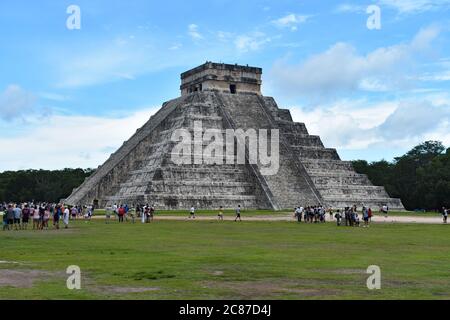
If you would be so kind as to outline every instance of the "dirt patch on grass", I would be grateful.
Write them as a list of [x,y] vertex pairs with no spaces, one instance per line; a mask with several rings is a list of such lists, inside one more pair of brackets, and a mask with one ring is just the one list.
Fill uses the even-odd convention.
[[314,288],[301,288],[302,284],[287,280],[276,280],[272,281],[266,280],[262,281],[258,280],[259,281],[231,281],[227,282],[213,281],[204,282],[203,287],[212,288],[218,288],[231,291],[231,295],[235,298],[250,299],[258,299],[262,298],[266,299],[275,298],[278,296],[291,295],[295,295],[299,298],[316,297],[324,297],[338,294],[338,291],[320,287]]
[[137,293],[141,293],[159,291],[160,289],[161,288],[153,287],[126,287],[112,286],[109,286],[105,287],[99,287],[95,290],[103,293],[118,294]]
[[36,281],[48,279],[49,273],[44,271],[34,270],[18,270],[2,269],[0,273],[0,287],[4,287],[6,286],[18,288],[31,288]]
[[340,269],[336,270],[332,270],[331,273],[336,274],[341,274],[348,275],[357,274],[362,275],[360,274],[365,274],[365,270],[361,269]]

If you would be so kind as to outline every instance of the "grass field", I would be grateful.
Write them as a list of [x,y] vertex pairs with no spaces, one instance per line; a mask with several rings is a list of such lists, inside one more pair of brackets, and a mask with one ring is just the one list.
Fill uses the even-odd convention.
[[[442,225],[375,224],[368,228],[338,228],[333,224],[308,225],[284,222],[258,222],[160,221],[150,224],[105,224],[100,220],[88,222],[80,221],[72,224],[70,230],[0,232],[0,299],[354,299],[450,299],[450,254],[449,227]],[[79,265],[82,271],[82,290],[72,292],[66,288],[66,268],[70,265]],[[379,265],[382,272],[382,290],[367,290],[365,271],[369,265]]]

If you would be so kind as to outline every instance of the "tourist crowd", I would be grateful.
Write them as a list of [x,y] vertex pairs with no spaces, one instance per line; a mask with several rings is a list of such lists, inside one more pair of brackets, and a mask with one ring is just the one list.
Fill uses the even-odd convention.
[[[356,205],[352,207],[347,207],[343,209],[344,210],[339,209],[335,211],[331,208],[326,209],[322,206],[312,206],[304,208],[302,207],[297,207],[294,212],[294,217],[296,217],[298,222],[302,222],[302,218],[305,223],[325,223],[327,212],[331,219],[336,219],[337,226],[341,226],[343,225],[352,227],[357,226],[357,227],[361,226],[362,222],[364,227],[369,227],[369,225],[373,216],[373,213],[371,208],[363,206],[361,213],[362,221],[358,212]],[[387,217],[389,209],[387,206],[383,206],[379,211],[383,212]]]
[[31,227],[34,230],[48,230],[50,221],[54,229],[59,229],[61,221],[65,228],[68,228],[70,219],[74,220],[83,217],[88,220],[92,217],[94,210],[94,206],[65,206],[64,204],[46,203],[38,203],[30,202],[28,203],[8,203],[10,204],[4,203],[0,204],[0,217],[3,223],[3,231],[18,230],[26,230]]
[[[30,202],[21,204],[9,203],[11,204],[0,203],[0,217],[3,222],[3,230],[26,230],[31,227],[34,230],[48,230],[50,221],[54,229],[59,229],[61,221],[65,229],[69,227],[69,220],[84,219],[90,220],[94,214],[94,206],[65,206],[64,204],[46,203],[38,203]],[[337,226],[360,227],[358,226],[369,227],[371,221],[374,213],[370,207],[363,206],[361,211],[358,211],[356,204],[355,206],[336,210],[319,206],[298,207],[294,209],[294,216],[298,222],[313,223],[325,223],[328,215],[330,219],[336,221]],[[137,205],[133,209],[126,204],[122,205],[115,204],[105,209],[106,223],[110,222],[112,216],[116,217],[119,223],[123,223],[131,220],[134,224],[136,216],[143,223],[149,223],[153,221],[156,211],[154,205]],[[443,207],[441,211],[443,218],[443,222],[447,223],[448,216],[450,209]],[[189,211],[188,219],[196,219],[196,209],[193,205]],[[241,221],[241,208],[239,205],[235,210],[235,221]],[[380,212],[387,218],[390,210],[387,205],[380,207]],[[218,210],[218,220],[224,220],[224,210],[221,206]]]

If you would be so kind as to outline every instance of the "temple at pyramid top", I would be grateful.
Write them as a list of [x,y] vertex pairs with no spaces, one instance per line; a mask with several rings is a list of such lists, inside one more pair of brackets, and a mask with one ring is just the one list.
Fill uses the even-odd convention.
[[194,92],[203,91],[215,91],[224,93],[239,94],[247,94],[249,93],[261,95],[261,82],[262,69],[260,68],[247,66],[219,63],[207,62],[202,65],[181,74],[181,95],[184,96]]

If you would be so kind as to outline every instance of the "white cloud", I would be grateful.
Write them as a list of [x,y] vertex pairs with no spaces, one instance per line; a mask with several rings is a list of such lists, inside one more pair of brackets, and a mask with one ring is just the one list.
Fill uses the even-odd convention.
[[188,33],[191,38],[196,41],[196,40],[200,40],[204,38],[201,34],[200,34],[198,25],[194,24],[190,24],[188,27]]
[[55,93],[47,92],[41,92],[40,94],[39,92],[39,97],[47,100],[56,101],[60,102],[69,100],[70,98],[67,96]]
[[31,93],[26,91],[19,86],[12,84],[7,87],[4,92],[0,93],[0,119],[7,120],[13,120],[18,118],[22,118],[26,115],[30,113],[35,111],[35,107],[36,97]]
[[446,104],[437,104],[432,99],[418,102],[413,99],[398,101],[388,101],[372,104],[365,99],[357,100],[343,100],[327,105],[319,105],[309,109],[295,108],[290,109],[295,121],[305,122],[310,133],[321,136],[326,146],[336,148],[340,150],[369,150],[376,147],[408,149],[419,143],[430,139],[443,141],[445,145],[450,145],[450,99],[445,100]]
[[285,93],[291,95],[324,96],[344,91],[360,90],[373,91],[386,91],[390,89],[396,89],[409,79],[406,74],[411,67],[417,55],[430,49],[431,42],[439,35],[439,29],[435,27],[430,27],[419,31],[411,42],[392,46],[379,48],[365,55],[358,54],[356,48],[346,43],[337,43],[324,52],[312,56],[302,63],[297,65],[290,65],[282,60],[276,62],[271,71],[272,79],[275,85]]
[[419,79],[423,81],[434,81],[438,82],[445,81],[450,81],[450,70],[447,70],[445,71],[433,73],[429,73],[422,76]]
[[336,13],[365,13],[366,11],[367,6],[351,4],[347,3],[343,3],[343,4],[338,5],[335,10]]
[[171,44],[173,45],[169,47],[169,50],[178,50],[182,48],[184,46],[180,43],[173,43],[175,44]]
[[413,14],[420,13],[428,11],[442,9],[446,9],[450,8],[450,0],[379,0],[379,4],[389,7],[396,10],[401,14]]
[[291,30],[292,31],[296,31],[298,29],[298,25],[305,23],[308,20],[309,16],[305,15],[291,14],[287,15],[271,22],[271,23],[280,28],[290,28]]
[[157,109],[153,108],[148,108],[136,112],[126,117],[115,117],[71,116],[53,115],[47,118],[44,126],[39,123],[31,123],[26,130],[12,137],[0,137],[0,150],[8,150],[8,157],[3,157],[0,163],[0,170],[41,169],[57,169],[69,167],[74,168],[78,167],[85,168],[91,167],[95,168],[106,160],[112,151],[118,149],[123,141],[127,140],[135,133],[136,129],[141,127]]
[[256,51],[260,49],[266,44],[271,42],[272,38],[265,35],[264,33],[260,32],[253,32],[251,33],[237,36],[235,40],[235,46],[238,51],[244,53],[250,51]]

